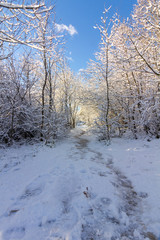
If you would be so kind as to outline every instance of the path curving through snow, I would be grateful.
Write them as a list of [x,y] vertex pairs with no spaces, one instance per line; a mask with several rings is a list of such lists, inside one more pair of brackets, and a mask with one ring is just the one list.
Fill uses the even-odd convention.
[[16,240],[20,239],[27,240],[125,240],[158,240],[152,230],[155,225],[160,223],[149,226],[143,218],[145,214],[148,194],[144,192],[137,192],[131,180],[124,173],[115,160],[115,156],[109,147],[108,148],[94,139],[83,129],[80,128],[73,131],[68,139],[58,144],[54,148],[50,148],[43,146],[23,146],[19,148],[12,148],[2,153],[2,157],[0,168],[0,240]]

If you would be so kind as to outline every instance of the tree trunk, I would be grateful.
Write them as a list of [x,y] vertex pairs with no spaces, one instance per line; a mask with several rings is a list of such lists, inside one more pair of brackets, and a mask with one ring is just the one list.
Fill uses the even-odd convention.
[[45,90],[47,82],[48,75],[47,68],[47,64],[46,53],[44,49],[44,56],[43,54],[44,60],[44,75],[45,73],[44,81],[42,89],[42,108],[41,115],[42,113],[41,128],[41,137],[43,137],[44,121],[44,116],[45,118],[44,114],[45,100]]
[[106,110],[106,114],[105,118],[106,126],[107,129],[105,130],[107,131],[106,134],[106,139],[109,143],[110,141],[110,137],[109,124],[108,120],[109,112],[109,104],[110,106],[109,97],[109,88],[108,73],[108,66],[109,62],[108,55],[108,49],[109,51],[108,47],[108,43],[107,42],[106,57],[106,69],[105,74],[106,90],[106,102],[107,100],[106,105],[107,103]]

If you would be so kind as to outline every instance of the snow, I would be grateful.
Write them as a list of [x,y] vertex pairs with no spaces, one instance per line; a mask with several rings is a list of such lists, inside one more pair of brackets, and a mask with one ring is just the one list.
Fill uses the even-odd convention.
[[143,202],[143,210],[142,217],[145,224],[150,231],[155,233],[155,234],[160,236],[160,193],[159,189],[160,185],[160,140],[156,139],[149,142],[146,140],[137,140],[139,141],[132,140],[128,140],[116,139],[108,149],[113,158],[114,163],[120,168],[131,181],[137,192],[144,198],[146,198]]
[[16,146],[0,150],[0,240],[16,240],[20,239],[27,240],[63,240],[85,240],[89,239],[100,240],[109,240],[114,239],[125,240],[129,239],[142,240],[154,239],[155,236],[160,237],[160,193],[159,189],[160,181],[160,150],[159,146],[160,140],[154,140],[150,142],[143,140],[113,139],[110,146],[106,146],[101,142],[97,142],[96,138],[86,131],[85,127],[82,126],[72,131],[68,138],[58,143],[53,147],[48,147],[41,144],[22,146]]

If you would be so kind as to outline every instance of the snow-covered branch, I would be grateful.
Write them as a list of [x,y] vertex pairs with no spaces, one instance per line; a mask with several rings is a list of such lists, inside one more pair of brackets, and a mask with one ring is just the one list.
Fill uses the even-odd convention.
[[30,5],[20,4],[22,5],[18,4],[9,3],[1,1],[0,3],[0,7],[10,9],[14,9],[19,10],[17,9],[22,9],[26,10],[24,9],[32,10],[40,8],[45,6],[45,5],[44,3],[40,4],[34,4]]

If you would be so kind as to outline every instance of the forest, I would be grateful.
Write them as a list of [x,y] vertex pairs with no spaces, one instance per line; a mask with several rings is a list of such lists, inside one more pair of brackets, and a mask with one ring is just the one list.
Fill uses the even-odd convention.
[[71,69],[65,54],[65,46],[66,38],[64,33],[59,30],[56,18],[56,6],[49,6],[42,1],[15,1],[0,1],[0,141],[9,145],[16,141],[27,141],[31,139],[48,142],[64,136],[79,123],[84,122],[98,132],[100,138],[108,141],[115,136],[121,137],[127,133],[136,139],[141,135],[145,135],[149,138],[160,138],[160,132],[160,28],[159,24],[160,18],[159,0],[138,0],[130,17],[122,21],[116,12],[112,18],[108,18],[109,8],[105,9],[101,19],[101,24],[94,27],[99,30],[100,37],[99,50],[88,63],[87,69],[75,74]]
[[[103,0],[91,1],[59,0],[63,9],[63,14],[68,13],[65,3],[74,16],[74,26],[66,21],[60,21],[57,15],[58,10],[52,1],[32,0],[0,0],[0,240],[160,240],[160,80],[160,0],[137,0],[130,17],[124,19],[116,12],[112,15],[112,9],[107,2],[97,25],[93,23],[92,30],[97,31],[99,38],[96,49],[86,66],[81,68],[76,72],[68,56],[67,43],[76,32],[79,51],[78,58],[81,58],[81,50],[86,47],[79,45],[80,32],[76,25],[77,13],[77,6],[81,6],[87,18],[91,18],[87,4],[94,3],[90,10],[97,12],[92,17],[99,16],[97,7]],[[91,45],[92,35],[87,28],[88,35],[84,33],[87,44]],[[123,1],[129,5],[129,1],[111,0],[116,6],[120,6]],[[87,24],[84,18],[82,22],[82,29]],[[80,17],[82,10],[78,9]]]

